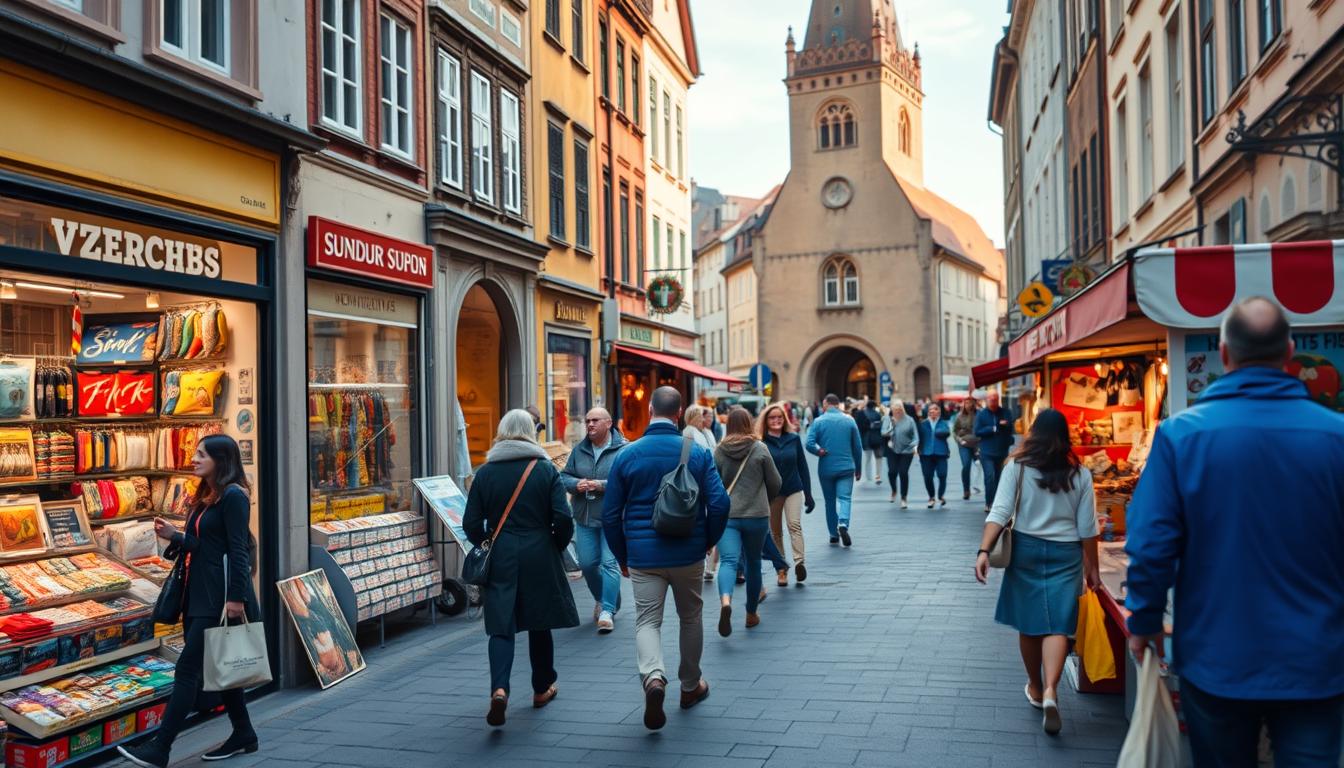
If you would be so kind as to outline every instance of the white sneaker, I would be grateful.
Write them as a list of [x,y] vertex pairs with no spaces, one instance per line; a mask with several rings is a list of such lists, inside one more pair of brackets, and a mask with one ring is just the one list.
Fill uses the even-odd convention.
[[608,634],[614,630],[614,617],[610,612],[602,611],[597,620],[597,630],[599,634]]
[[599,620],[602,609],[601,603],[595,603],[593,610],[593,619],[595,622]]

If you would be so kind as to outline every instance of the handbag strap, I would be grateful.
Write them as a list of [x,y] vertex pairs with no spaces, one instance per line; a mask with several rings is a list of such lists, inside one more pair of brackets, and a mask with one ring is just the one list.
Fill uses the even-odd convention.
[[508,517],[518,498],[524,485],[539,460],[534,458],[526,467],[506,507],[498,525],[492,533],[488,541],[489,546],[492,546],[497,537],[502,530]]
[[732,491],[745,468],[746,462],[747,464],[751,456],[749,456],[743,460],[738,469],[732,482],[727,489],[727,493],[731,496]]
[[1018,513],[1020,506],[1021,493],[1025,472],[1025,466],[1017,462],[1019,471],[1014,493],[1014,497],[1012,515],[1008,522],[1007,528],[1012,528],[1015,523],[1015,519]]

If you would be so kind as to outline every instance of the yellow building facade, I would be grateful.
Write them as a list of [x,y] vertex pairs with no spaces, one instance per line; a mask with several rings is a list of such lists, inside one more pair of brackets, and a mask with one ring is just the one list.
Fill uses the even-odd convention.
[[597,254],[600,185],[595,167],[595,91],[592,72],[596,53],[590,5],[576,3],[577,13],[566,14],[549,28],[546,13],[530,13],[533,63],[529,111],[531,122],[531,195],[535,237],[550,248],[537,282],[536,298],[537,404],[547,428],[545,439],[573,445],[584,437],[583,416],[591,406],[603,403],[601,372],[601,313],[600,264]]

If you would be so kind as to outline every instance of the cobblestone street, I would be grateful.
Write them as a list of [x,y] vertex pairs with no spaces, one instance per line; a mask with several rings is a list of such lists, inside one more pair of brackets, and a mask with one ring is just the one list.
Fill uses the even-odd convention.
[[[496,732],[483,722],[488,696],[486,638],[478,623],[461,617],[401,636],[386,648],[367,651],[368,670],[326,692],[287,691],[264,698],[253,710],[264,745],[260,753],[232,764],[295,768],[334,766],[406,768],[454,766],[602,766],[788,768],[833,765],[986,768],[1113,765],[1125,728],[1119,696],[1081,696],[1062,685],[1063,733],[1055,739],[1042,734],[1038,714],[1023,701],[1021,668],[1012,631],[992,623],[997,577],[987,589],[972,581],[970,556],[983,518],[979,501],[963,502],[954,463],[947,510],[926,510],[923,488],[912,490],[908,512],[887,502],[888,487],[865,480],[856,490],[853,549],[828,546],[822,510],[805,517],[810,575],[806,586],[770,589],[759,628],[745,632],[739,608],[732,637],[718,637],[712,585],[706,585],[704,673],[712,686],[711,699],[686,713],[671,705],[667,728],[651,734],[641,725],[642,701],[634,662],[633,611],[621,612],[614,634],[599,638],[590,624],[556,634],[560,696],[543,711],[529,708],[525,642],[520,638],[508,724]],[[183,766],[227,735],[227,720],[220,718],[178,741]],[[575,584],[579,614],[588,619],[592,600]],[[675,664],[674,632],[665,632],[670,664]],[[625,583],[625,606],[634,604]]]

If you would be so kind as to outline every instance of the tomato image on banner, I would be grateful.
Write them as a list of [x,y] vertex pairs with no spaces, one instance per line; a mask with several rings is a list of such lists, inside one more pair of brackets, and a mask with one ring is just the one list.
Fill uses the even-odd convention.
[[1307,387],[1312,399],[1332,408],[1337,408],[1339,404],[1341,377],[1339,371],[1329,359],[1315,355],[1299,354],[1288,362],[1285,371],[1302,381]]
[[[1297,351],[1284,370],[1304,384],[1311,399],[1333,410],[1344,412],[1344,345],[1344,331],[1334,330],[1299,332],[1292,334]],[[1218,352],[1218,337],[1213,334],[1191,334],[1186,337],[1186,388],[1189,401],[1192,405],[1207,387],[1225,374]]]

